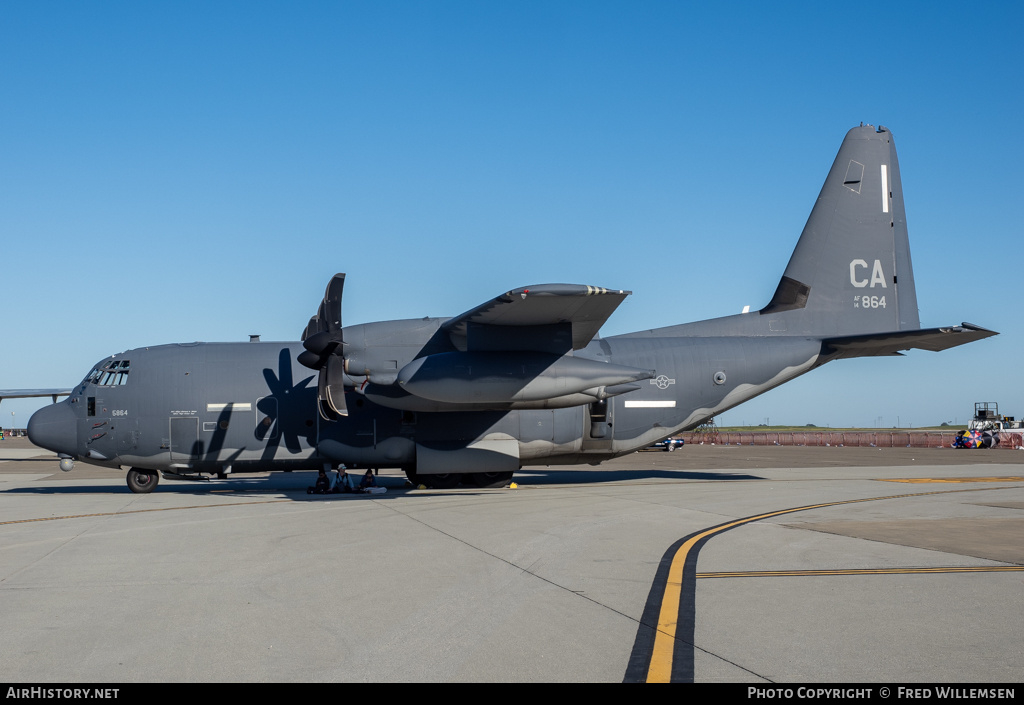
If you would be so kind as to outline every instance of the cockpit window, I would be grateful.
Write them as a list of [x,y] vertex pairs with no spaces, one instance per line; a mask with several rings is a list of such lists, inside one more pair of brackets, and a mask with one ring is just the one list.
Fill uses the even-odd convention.
[[114,360],[108,361],[96,367],[90,372],[85,381],[100,386],[119,386],[127,384],[128,375],[130,367],[130,361],[126,359],[124,360]]

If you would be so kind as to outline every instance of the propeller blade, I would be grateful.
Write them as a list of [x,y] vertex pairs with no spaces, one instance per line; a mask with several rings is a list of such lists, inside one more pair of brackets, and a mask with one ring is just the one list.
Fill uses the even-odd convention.
[[321,417],[326,421],[331,421],[335,420],[334,415],[330,413],[330,410],[325,402],[328,398],[327,387],[327,380],[326,375],[322,369],[318,377],[318,399],[317,406]]
[[321,379],[326,378],[326,401],[331,410],[341,416],[347,416],[348,413],[344,390],[344,379],[343,360],[338,356],[330,356],[324,369],[320,374]]
[[320,318],[326,325],[326,330],[332,333],[337,333],[340,339],[342,315],[341,306],[345,277],[345,273],[338,273],[332,278],[327,287],[323,303],[324,315]]
[[310,319],[300,339],[304,341],[308,338],[316,333],[319,329],[319,320],[317,315],[310,318]]
[[328,421],[335,416],[348,416],[344,390],[344,346],[341,308],[345,277],[345,273],[337,273],[328,283],[324,297],[319,306],[317,314],[311,318],[304,331],[302,341],[305,351],[299,354],[298,361],[305,366],[319,371],[318,382],[318,398],[321,415]]
[[330,356],[321,370],[318,379],[318,405],[321,416],[326,420],[330,421],[334,420],[339,416],[347,416],[348,412],[345,398],[343,360],[336,356]]

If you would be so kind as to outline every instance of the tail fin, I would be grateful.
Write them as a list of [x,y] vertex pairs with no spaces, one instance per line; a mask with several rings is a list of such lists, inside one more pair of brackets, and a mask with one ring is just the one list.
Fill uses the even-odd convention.
[[885,127],[860,126],[848,131],[772,300],[759,314],[776,317],[773,328],[792,334],[806,334],[824,338],[920,329],[920,325],[898,163],[891,133]]

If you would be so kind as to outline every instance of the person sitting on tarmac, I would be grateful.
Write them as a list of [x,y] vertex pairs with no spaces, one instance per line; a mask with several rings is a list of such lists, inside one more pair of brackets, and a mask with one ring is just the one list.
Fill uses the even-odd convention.
[[331,478],[331,482],[329,492],[332,493],[341,493],[347,491],[344,485],[345,464],[341,464],[335,471],[335,475]]
[[376,480],[371,469],[368,469],[359,484],[359,490],[365,492],[369,488],[377,486]]
[[326,494],[329,490],[330,481],[324,469],[320,469],[314,486],[307,488],[307,494]]
[[347,493],[353,492],[357,490],[356,484],[354,479],[346,470],[343,465],[339,470],[340,477],[334,491],[336,492]]

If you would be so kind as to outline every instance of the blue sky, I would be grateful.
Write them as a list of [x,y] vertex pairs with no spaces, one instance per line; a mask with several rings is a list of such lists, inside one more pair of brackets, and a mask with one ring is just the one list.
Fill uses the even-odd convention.
[[[601,332],[607,335],[735,313],[769,300],[846,130],[862,122],[890,127],[899,151],[922,325],[933,326],[969,321],[1001,331],[1001,336],[950,351],[834,363],[723,415],[722,422],[908,426],[967,419],[975,401],[998,401],[1003,412],[1024,415],[1021,249],[1023,9],[1014,3],[837,3],[517,2],[7,2],[0,6],[0,311],[0,389],[73,385],[103,356],[137,346],[196,340],[296,340],[333,272],[348,272],[344,323],[458,314],[514,286],[566,281],[634,291]],[[0,423],[22,425],[39,402],[8,400],[0,404]]]

